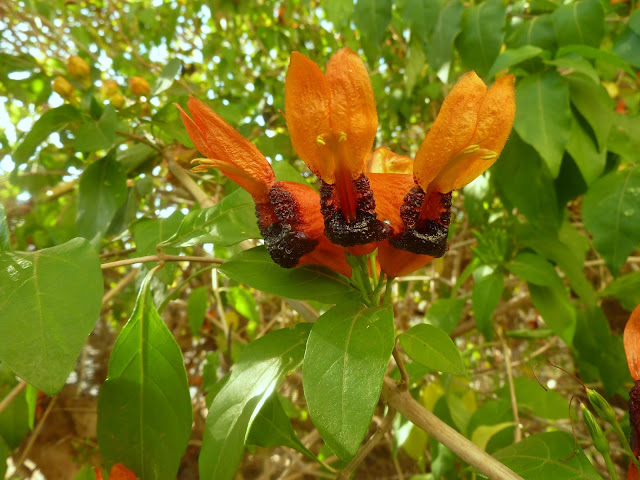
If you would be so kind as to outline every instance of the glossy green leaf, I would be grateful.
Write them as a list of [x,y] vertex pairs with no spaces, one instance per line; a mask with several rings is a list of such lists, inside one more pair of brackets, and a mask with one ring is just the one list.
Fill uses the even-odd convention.
[[622,35],[618,37],[613,47],[613,52],[624,61],[639,69],[640,67],[640,35],[628,28],[627,28]]
[[340,29],[349,24],[354,8],[354,2],[341,0],[326,0],[322,5],[328,20],[333,23],[333,24],[336,29]]
[[426,57],[422,46],[423,42],[417,35],[412,32],[411,39],[408,49],[405,71],[405,82],[407,94],[410,95],[415,85],[422,76],[422,72],[426,62]]
[[114,106],[106,105],[99,121],[90,120],[80,125],[76,133],[75,147],[78,151],[85,152],[90,152],[109,148],[113,145],[118,121],[116,112]]
[[419,324],[414,326],[407,331],[399,335],[399,340],[403,348],[409,357],[413,360],[432,369],[445,373],[462,376],[466,375],[466,368],[460,354],[459,350],[445,331],[432,325],[426,324]]
[[27,406],[28,419],[29,429],[33,430],[35,422],[35,416],[38,398],[38,389],[28,383],[25,392],[25,398]]
[[175,478],[191,432],[192,409],[186,372],[180,348],[168,328],[155,309],[150,290],[151,272],[142,283],[133,313],[117,339],[110,358],[107,379],[101,388],[98,400],[98,441],[101,453],[107,465],[123,463],[141,478],[166,479]]
[[459,323],[461,319],[466,301],[464,298],[440,298],[431,303],[425,315],[425,322],[442,329],[449,335]]
[[297,369],[301,364],[310,328],[310,324],[299,324],[294,328],[274,331],[249,344],[243,351],[228,380],[213,400],[207,417],[199,461],[200,479],[223,480],[233,478],[242,458],[246,438],[258,413],[273,394],[287,373]]
[[172,58],[163,69],[158,78],[154,87],[151,92],[151,96],[154,96],[168,89],[173,84],[175,77],[180,73],[182,61],[178,58]]
[[544,50],[554,50],[556,43],[556,39],[555,30],[551,14],[545,14],[529,19],[525,19],[517,25],[515,25],[512,33],[507,41],[508,47],[516,48],[530,45],[538,47]]
[[403,5],[402,14],[403,19],[410,28],[413,34],[417,35],[421,40],[426,41],[431,35],[439,14],[442,2],[441,0],[406,0]]
[[[22,391],[0,412],[0,440],[4,441],[10,451],[18,447],[22,442],[30,430],[29,421],[29,408],[26,398],[26,392]],[[18,383],[14,373],[5,365],[0,362],[0,399],[4,400]]]
[[73,107],[69,105],[62,105],[62,106],[48,110],[37,120],[29,130],[13,153],[12,158],[14,162],[18,165],[26,163],[33,154],[38,146],[48,138],[51,133],[58,132],[64,129],[72,122],[80,120],[80,113]]
[[258,305],[252,293],[247,289],[240,286],[232,287],[227,291],[227,299],[229,303],[238,313],[246,318],[251,322],[257,323],[259,321],[258,314]]
[[500,54],[495,60],[486,76],[489,78],[493,78],[498,72],[540,55],[544,50],[538,47],[531,45],[525,45],[515,49],[509,49]]
[[600,176],[606,165],[606,160],[607,152],[605,148],[599,151],[592,134],[588,129],[588,125],[584,125],[584,120],[580,117],[574,115],[572,118],[572,128],[567,142],[566,149],[575,162],[586,184],[590,184]]
[[600,179],[593,184],[585,196],[582,207],[582,211],[585,227],[592,234],[594,246],[602,256],[612,274],[617,276],[628,255],[640,244],[640,167],[635,166],[610,173]]
[[560,290],[556,288],[528,283],[531,300],[534,306],[539,312],[545,322],[567,345],[571,345],[576,328],[576,315],[575,310],[568,297],[564,289]]
[[237,254],[220,266],[219,271],[236,281],[247,285],[262,291],[287,298],[302,300],[313,300],[331,304],[346,300],[356,300],[359,296],[358,292],[352,287],[345,277],[327,268],[311,265],[306,265],[289,269],[282,268],[274,263],[264,247],[256,247]]
[[604,290],[599,293],[600,297],[611,298],[616,298],[626,310],[631,311],[640,303],[640,271],[635,271],[621,276],[613,280]]
[[533,284],[558,288],[563,288],[562,282],[555,269],[548,261],[539,255],[527,252],[521,252],[510,262],[506,266],[513,274]]
[[457,40],[457,44],[463,63],[469,68],[474,70],[482,77],[486,76],[499,54],[503,41],[506,12],[505,6],[502,0],[488,0],[464,10],[461,21],[461,32]]
[[569,104],[569,89],[565,80],[556,71],[549,71],[542,74],[537,74],[526,77],[519,83],[516,92],[516,102],[517,108],[514,128],[520,137],[534,148],[542,157],[554,178],[558,176],[566,143],[569,137],[571,126],[571,114]]
[[203,324],[208,305],[208,293],[209,287],[203,286],[193,290],[190,295],[187,304],[187,316],[189,325],[193,335],[198,337]]
[[163,247],[169,246],[182,247],[205,243],[213,243],[223,246],[230,246],[247,239],[260,238],[260,233],[257,226],[255,214],[255,205],[251,197],[246,191],[239,189],[226,197],[217,205],[204,209],[193,211],[186,215],[180,226],[174,235],[163,243]]
[[640,163],[637,153],[640,149],[640,116],[627,114],[614,114],[613,119],[613,125],[608,138],[607,145],[609,150],[623,157],[625,161],[636,163]]
[[57,393],[65,384],[86,339],[98,318],[103,293],[102,278],[97,253],[85,239],[76,238],[62,245],[33,252],[0,252],[0,289],[3,293],[0,304],[0,360],[26,381],[49,395]]
[[475,320],[478,329],[487,341],[491,341],[493,337],[493,312],[498,305],[504,289],[504,276],[499,272],[494,272],[475,281],[472,294],[472,301]]
[[[546,390],[541,387],[539,383],[531,378],[520,377],[516,377],[513,381],[515,396],[519,409],[539,417],[554,420],[563,419],[567,417],[568,409],[568,401],[562,394],[553,390]],[[511,396],[508,384],[495,391],[498,397],[507,400],[511,403]]]
[[556,52],[556,56],[559,57],[571,54],[577,54],[583,57],[598,60],[609,63],[626,71],[630,76],[635,76],[635,73],[628,63],[626,62],[615,53],[614,53],[585,45],[567,45],[562,47]]
[[582,57],[574,55],[559,57],[549,60],[545,60],[545,63],[558,67],[566,71],[573,71],[581,74],[588,78],[594,85],[600,85],[600,77],[598,73],[591,63]]
[[392,4],[391,0],[358,0],[355,6],[353,14],[353,20],[360,33],[360,40],[366,56],[371,65],[377,63],[377,53],[386,33],[387,27],[391,19]]
[[347,303],[336,306],[318,318],[310,333],[303,364],[303,386],[310,416],[326,444],[340,459],[347,461],[355,455],[367,431],[380,395],[384,376],[394,344],[393,312],[389,305],[370,309],[358,303]]
[[460,22],[464,7],[459,0],[448,0],[444,4],[440,12],[432,34],[429,41],[429,47],[427,50],[427,57],[429,65],[433,70],[437,72],[440,79],[445,82],[448,80],[449,72],[453,54],[453,45],[455,40],[461,29]]
[[126,176],[118,163],[111,156],[107,156],[88,166],[80,179],[79,186],[76,224],[79,235],[93,241],[99,241],[108,228],[117,211],[124,203],[127,197]]
[[571,480],[601,480],[602,477],[598,474],[580,448],[574,452],[574,439],[570,433],[557,431],[534,434],[515,444],[494,453],[495,457],[526,480],[536,480],[541,478]]
[[569,83],[571,103],[580,113],[584,118],[592,130],[596,140],[598,150],[604,152],[606,149],[608,136],[612,126],[613,122],[614,103],[603,86],[599,83],[595,84],[587,77],[581,74],[571,74],[566,77]]
[[293,429],[291,423],[284,410],[277,394],[273,394],[267,401],[256,417],[252,425],[246,441],[247,444],[265,447],[286,446],[292,448],[313,460],[316,459],[315,455],[306,448],[298,438]]
[[604,35],[604,10],[599,0],[581,0],[566,5],[562,5],[553,12],[553,19],[558,43],[560,46],[569,45],[585,45],[595,47],[599,46]]
[[10,233],[8,227],[4,205],[0,204],[0,252],[3,252],[11,250],[10,239]]

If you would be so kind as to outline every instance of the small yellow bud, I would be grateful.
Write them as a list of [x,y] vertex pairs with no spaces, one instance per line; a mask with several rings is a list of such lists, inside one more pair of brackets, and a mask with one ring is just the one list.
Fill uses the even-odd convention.
[[57,93],[65,99],[69,99],[74,93],[74,88],[68,80],[61,76],[57,76],[54,80],[52,84],[53,91]]
[[129,86],[132,93],[138,96],[148,96],[150,92],[150,86],[146,79],[138,76],[134,76],[129,79]]
[[71,76],[77,79],[88,79],[90,72],[90,66],[85,60],[78,56],[73,56],[68,59],[68,70]]
[[111,97],[117,93],[119,88],[117,82],[112,79],[108,79],[110,80],[105,80],[100,88],[100,93],[103,100]]
[[115,93],[109,97],[109,103],[115,107],[117,109],[121,109],[125,102],[125,97],[120,93]]

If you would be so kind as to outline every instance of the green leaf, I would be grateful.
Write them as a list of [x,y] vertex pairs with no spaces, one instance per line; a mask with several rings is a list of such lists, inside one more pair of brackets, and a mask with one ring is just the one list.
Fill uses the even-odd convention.
[[425,322],[440,328],[449,334],[453,331],[460,321],[462,316],[466,300],[463,298],[441,298],[431,303],[431,304],[425,315]]
[[[561,394],[553,390],[546,390],[536,381],[530,378],[520,377],[515,377],[513,384],[515,395],[517,400],[518,408],[529,413],[539,417],[554,420],[565,419],[567,415],[568,399]],[[512,402],[508,384],[495,391],[498,397]]]
[[88,166],[82,175],[79,184],[76,224],[79,235],[93,241],[99,241],[108,228],[118,209],[123,205],[127,198],[126,175],[118,163],[109,155]]
[[599,293],[600,297],[609,298],[616,298],[621,304],[623,308],[631,312],[640,302],[640,271],[635,271],[624,275],[623,275],[613,280],[604,290]]
[[618,171],[611,172],[592,184],[584,198],[582,209],[583,218],[586,229],[592,234],[594,246],[604,259],[611,273],[617,276],[628,255],[637,248],[640,240],[640,167],[635,166]]
[[560,47],[556,53],[556,57],[561,57],[570,54],[577,54],[585,58],[600,60],[611,64],[624,70],[633,77],[635,77],[635,72],[630,68],[629,64],[622,59],[615,53],[584,45],[567,45],[567,46]]
[[[406,0],[402,9],[402,16],[404,21],[411,30],[413,35],[417,35],[421,40],[426,41],[430,36],[435,26],[440,11],[442,0]],[[342,2],[346,4],[351,2]]]
[[600,85],[600,77],[598,73],[591,63],[582,57],[573,55],[560,57],[549,60],[545,60],[545,63],[558,67],[566,71],[573,71],[581,74],[588,78],[595,85]]
[[208,293],[209,287],[203,286],[193,290],[190,295],[187,304],[187,316],[189,325],[193,335],[198,337],[204,321],[208,303]]
[[0,437],[0,478],[5,478],[7,467],[7,460],[11,451],[2,437]]
[[637,152],[640,151],[640,115],[619,114],[615,113],[613,119],[613,126],[609,134],[607,145],[609,150],[623,157],[625,161],[636,163],[640,163],[640,159],[637,158]]
[[534,148],[523,142],[517,133],[512,133],[499,159],[491,172],[491,176],[502,199],[514,206],[534,225],[545,231],[552,232],[557,230],[561,222],[561,215],[552,178],[545,164]]
[[115,138],[115,133],[118,121],[115,109],[112,105],[106,105],[102,114],[98,121],[90,120],[79,127],[76,133],[75,148],[81,152],[90,152],[109,148],[113,145]]
[[640,68],[640,35],[628,28],[617,38],[613,46],[613,51],[619,58],[637,68]]
[[311,265],[306,265],[289,269],[282,268],[274,263],[264,247],[256,247],[237,254],[220,266],[219,271],[236,281],[268,293],[287,298],[302,300],[312,300],[332,304],[347,300],[356,300],[359,296],[358,292],[353,288],[345,277],[327,268]]
[[367,431],[380,395],[384,376],[394,344],[393,311],[389,305],[370,309],[358,303],[349,303],[336,306],[318,318],[310,333],[303,364],[303,387],[311,419],[329,448],[343,461],[347,461],[355,455]]
[[472,294],[472,301],[476,325],[478,329],[487,341],[491,341],[493,337],[493,313],[499,302],[504,289],[504,276],[499,272],[494,272],[475,281]]
[[569,4],[563,5],[556,9],[552,14],[558,43],[560,46],[569,45],[585,45],[598,48],[604,35],[604,10],[599,0],[581,0]]
[[545,51],[538,47],[530,45],[526,45],[515,49],[509,49],[500,54],[495,60],[486,77],[489,78],[493,78],[496,73],[530,59],[538,56]]
[[160,74],[150,95],[155,96],[164,91],[168,89],[173,84],[175,77],[179,74],[182,64],[180,58],[174,58],[169,61]]
[[336,30],[339,31],[349,24],[354,8],[354,1],[334,0],[326,0],[322,5],[326,15],[327,20],[331,22]]
[[399,340],[407,355],[415,361],[421,364],[438,371],[455,375],[462,376],[466,375],[466,368],[460,354],[459,350],[445,331],[437,327],[427,324],[419,324],[414,326],[407,331],[399,335]]
[[13,153],[12,158],[16,165],[26,163],[39,145],[47,139],[51,133],[58,132],[64,129],[72,122],[80,120],[80,113],[73,107],[69,105],[64,105],[59,107],[51,109],[44,113],[33,125],[27,134],[25,135],[16,149]]
[[391,0],[358,0],[355,6],[353,18],[355,25],[360,33],[360,41],[368,61],[371,66],[377,62],[379,47],[383,40],[388,26],[391,20],[391,16],[392,4]]
[[537,285],[547,286],[560,289],[563,289],[563,284],[554,267],[545,259],[539,255],[527,252],[521,252],[510,262],[506,266],[513,274],[525,280],[530,283]]
[[34,428],[35,416],[38,398],[38,389],[28,383],[25,392],[25,399],[27,404],[28,416],[28,423],[31,430]]
[[494,453],[494,457],[521,476],[526,480],[536,480],[541,478],[571,480],[602,480],[579,446],[574,452],[574,439],[570,433],[556,431],[534,434],[519,442]]
[[429,65],[434,71],[438,72],[438,76],[445,84],[448,80],[453,53],[453,45],[455,40],[461,29],[460,24],[460,20],[464,10],[464,7],[460,0],[448,0],[443,6],[439,13],[437,21],[429,41],[429,47],[427,50],[427,57]]
[[569,83],[571,103],[582,115],[593,131],[597,144],[598,150],[602,151],[606,150],[608,136],[613,123],[614,104],[604,87],[599,83],[595,84],[586,77],[579,74],[571,74],[566,77]]
[[132,315],[116,340],[109,362],[107,379],[101,388],[98,400],[98,441],[101,453],[108,466],[120,461],[142,478],[170,479],[175,478],[191,432],[192,409],[186,372],[180,348],[168,328],[155,309],[150,291],[152,272],[144,278]]
[[0,288],[3,293],[0,304],[0,360],[26,381],[49,395],[57,393],[64,385],[68,375],[73,369],[78,356],[99,315],[103,291],[101,271],[97,253],[85,239],[76,238],[62,245],[33,252],[4,252],[0,254]]
[[461,32],[457,40],[457,44],[463,63],[477,72],[480,76],[485,77],[499,54],[503,41],[506,10],[502,0],[488,0],[464,10],[461,21]]
[[569,138],[567,142],[566,149],[575,162],[586,184],[589,185],[599,177],[603,171],[606,165],[606,160],[607,152],[605,148],[599,151],[591,132],[587,130],[588,126],[583,125],[584,121],[583,119],[574,115],[572,118],[572,126]]
[[10,232],[8,227],[4,205],[0,204],[0,252],[11,251],[10,238]]
[[315,455],[307,449],[297,437],[284,410],[277,394],[273,394],[267,401],[254,420],[247,438],[246,443],[250,445],[256,445],[268,448],[278,446],[286,446],[292,448],[313,460],[316,460]]
[[422,75],[422,72],[425,65],[426,57],[422,45],[422,41],[412,30],[411,39],[407,52],[407,57],[405,69],[405,83],[407,95],[410,95],[414,87]]
[[524,78],[518,85],[516,92],[516,101],[517,109],[514,128],[521,138],[536,149],[545,162],[553,178],[558,176],[566,143],[569,137],[571,126],[571,114],[569,104],[569,89],[565,80],[556,71],[549,71],[544,73],[532,75]]
[[310,328],[310,324],[299,324],[294,328],[274,331],[247,345],[233,369],[229,379],[213,400],[206,421],[199,461],[200,479],[220,480],[232,479],[241,461],[246,438],[258,413],[282,381],[288,372],[296,370],[301,365]]
[[[0,440],[4,441],[10,450],[17,448],[23,441],[30,429],[29,424],[29,408],[26,399],[26,392],[22,391],[0,412]],[[15,374],[11,371],[7,365],[0,363],[0,399],[6,399],[7,395],[15,388],[18,383]]]
[[240,314],[246,318],[251,322],[256,323],[259,321],[258,312],[258,306],[256,300],[249,290],[240,286],[230,288],[227,292],[227,299],[232,307]]
[[526,45],[530,45],[538,47],[544,50],[553,50],[556,45],[556,38],[553,20],[551,14],[543,14],[530,19],[525,19],[519,24],[515,26],[513,32],[507,41],[508,46],[514,48],[522,47]]
[[193,211],[186,215],[176,233],[164,242],[162,246],[184,247],[204,243],[214,243],[221,246],[227,246],[234,245],[247,239],[260,238],[260,233],[257,226],[255,214],[255,205],[251,197],[246,191],[239,189],[225,197],[218,205],[204,209]]

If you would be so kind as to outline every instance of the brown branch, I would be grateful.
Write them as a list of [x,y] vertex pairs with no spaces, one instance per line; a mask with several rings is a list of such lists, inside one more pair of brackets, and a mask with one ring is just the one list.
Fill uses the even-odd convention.
[[34,429],[29,439],[29,440],[15,465],[16,471],[20,468],[26,459],[29,452],[33,446],[43,427],[57,400],[57,397],[52,397],[42,417]]
[[127,273],[118,283],[103,296],[102,303],[102,308],[104,308],[112,298],[120,292],[129,282],[133,280],[138,272],[138,268],[134,268]]
[[385,376],[383,387],[383,397],[387,403],[417,426],[448,448],[459,457],[477,470],[493,480],[523,480],[521,477],[452,428],[426,409],[413,398],[408,391],[401,390],[391,378]]
[[224,260],[212,257],[196,256],[191,256],[169,255],[161,254],[163,255],[152,255],[104,263],[101,265],[101,269],[113,268],[121,266],[130,265],[138,263],[142,263],[164,261],[179,261],[196,262],[216,264],[221,265],[224,261]]
[[19,394],[26,388],[27,384],[24,380],[20,380],[20,381],[9,393],[0,403],[0,413],[2,413]]
[[396,363],[401,375],[402,380],[402,384],[399,388],[406,390],[410,384],[410,380],[409,375],[405,367],[399,352],[395,344],[392,352]]
[[169,171],[173,174],[200,205],[202,208],[206,208],[214,206],[214,202],[191,177],[187,171],[179,165],[171,158],[169,158],[165,155]]

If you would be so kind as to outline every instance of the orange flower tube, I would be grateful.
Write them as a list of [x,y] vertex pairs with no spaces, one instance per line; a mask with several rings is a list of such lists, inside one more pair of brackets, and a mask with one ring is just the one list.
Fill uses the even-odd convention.
[[[630,443],[633,452],[636,456],[640,455],[640,303],[632,313],[625,327],[623,338],[624,347],[630,373],[635,383],[630,392],[628,405],[630,426],[631,426]],[[629,462],[628,480],[640,480],[640,476],[634,462]]]
[[364,170],[370,155],[378,124],[374,95],[366,68],[358,55],[349,48],[342,48],[331,57],[324,74],[312,60],[297,52],[292,53],[285,86],[285,106],[286,120],[294,149],[308,166],[322,181],[321,194],[321,208],[327,237],[334,243],[347,247],[366,244],[389,238],[391,229],[377,218],[374,196]]

